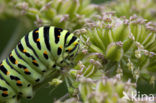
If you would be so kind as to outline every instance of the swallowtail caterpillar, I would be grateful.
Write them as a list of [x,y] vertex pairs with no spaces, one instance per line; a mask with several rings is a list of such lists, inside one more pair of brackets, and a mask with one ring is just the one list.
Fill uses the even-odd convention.
[[45,74],[49,72],[54,69],[60,69],[71,64],[73,59],[76,54],[78,50],[79,43],[79,39],[72,33],[70,33],[66,30],[59,28],[51,26],[47,26],[45,27],[41,27],[34,30],[30,32],[21,39],[16,47],[10,52],[9,56],[0,63],[0,101],[4,102],[5,103],[17,103],[17,96],[20,96],[19,95],[24,98],[31,99],[33,96],[33,86],[43,82],[46,76]]

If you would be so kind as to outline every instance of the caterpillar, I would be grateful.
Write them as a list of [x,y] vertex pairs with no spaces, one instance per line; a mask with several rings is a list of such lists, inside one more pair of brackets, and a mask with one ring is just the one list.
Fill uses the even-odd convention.
[[8,57],[1,62],[0,63],[0,102],[9,103],[17,103],[17,97],[20,96],[27,99],[31,99],[33,96],[33,86],[43,82],[46,77],[45,73],[46,74],[52,70],[58,69],[60,70],[65,66],[71,65],[72,64],[72,60],[75,56],[77,53],[79,45],[79,40],[73,33],[69,33],[67,30],[63,30],[63,29],[51,26],[47,26],[43,27],[40,27],[34,30],[33,30],[23,37],[16,46],[10,53]]

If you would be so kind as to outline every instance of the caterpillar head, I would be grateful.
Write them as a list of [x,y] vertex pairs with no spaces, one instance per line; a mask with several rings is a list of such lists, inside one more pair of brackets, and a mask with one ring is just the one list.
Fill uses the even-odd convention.
[[74,35],[72,32],[67,38],[64,45],[64,49],[63,56],[62,60],[59,61],[60,66],[63,67],[67,67],[72,66],[73,62],[72,64],[74,58],[78,51],[79,45],[79,39],[75,36]]

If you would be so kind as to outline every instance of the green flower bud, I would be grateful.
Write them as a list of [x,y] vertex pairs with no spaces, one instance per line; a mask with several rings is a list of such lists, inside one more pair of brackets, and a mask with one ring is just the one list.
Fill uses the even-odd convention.
[[140,50],[136,50],[135,53],[136,58],[139,58],[137,59],[141,58],[141,51]]
[[73,69],[69,71],[69,74],[73,77],[71,78],[76,78],[76,76],[78,72],[78,70],[73,70]]
[[79,85],[79,89],[81,96],[83,100],[83,101],[87,101],[87,96],[92,92],[92,88],[89,78],[87,81],[87,78],[81,78],[80,82],[82,83]]
[[106,58],[107,58],[113,61],[118,61],[116,62],[120,61],[123,55],[123,53],[122,42],[115,42],[117,43],[112,43],[107,47],[106,54]]
[[62,83],[62,80],[58,79],[59,78],[54,78],[51,82],[47,82],[49,83],[49,85],[53,86],[57,86]]

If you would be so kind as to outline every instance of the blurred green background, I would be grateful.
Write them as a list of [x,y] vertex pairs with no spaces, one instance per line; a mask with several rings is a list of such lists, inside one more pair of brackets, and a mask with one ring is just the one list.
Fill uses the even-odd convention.
[[[14,45],[16,44],[12,44],[10,41],[11,38],[16,38],[14,39],[17,43],[19,41],[21,37],[19,38],[15,37],[20,34],[18,34],[18,30],[16,30],[17,26],[21,26],[22,29],[24,26],[19,24],[21,23],[19,21],[17,18],[9,18],[11,17],[0,19],[0,60],[3,60],[6,56],[7,54],[8,56],[9,51],[13,49],[12,46],[13,45]],[[55,89],[54,92],[50,93],[48,92],[52,90],[52,88],[50,88],[46,83],[44,87],[43,85],[43,88],[39,89],[39,92],[38,90],[35,96],[32,101],[23,100],[22,103],[53,103],[51,102],[66,94],[67,93],[67,89],[66,88],[65,83],[62,84]],[[109,0],[92,0],[92,3],[96,3],[97,4],[102,3],[107,1],[111,1]],[[25,29],[20,31],[24,32],[22,33],[25,34],[27,33],[31,30]]]

